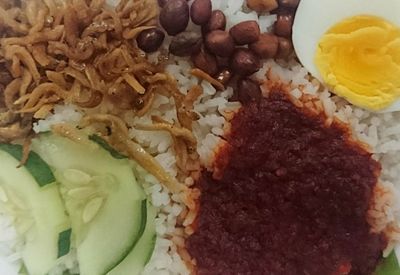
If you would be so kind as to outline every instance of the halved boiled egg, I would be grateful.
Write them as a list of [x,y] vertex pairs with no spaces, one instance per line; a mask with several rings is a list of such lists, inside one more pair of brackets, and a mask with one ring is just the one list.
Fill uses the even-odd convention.
[[335,94],[345,98],[354,105],[373,111],[400,111],[400,0],[301,0],[295,18],[293,29],[293,42],[297,56],[305,68],[315,77],[326,84]]

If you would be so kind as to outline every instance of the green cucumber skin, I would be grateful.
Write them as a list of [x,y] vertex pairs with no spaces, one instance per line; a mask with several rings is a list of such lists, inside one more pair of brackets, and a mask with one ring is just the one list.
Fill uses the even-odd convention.
[[[53,173],[48,165],[39,155],[32,151],[31,151],[27,160],[25,164],[23,165],[29,172],[41,188],[56,181]],[[70,243],[71,229],[67,229],[69,230],[64,231],[59,234],[58,251],[58,258],[59,258],[69,253],[70,249]],[[21,162],[23,155],[23,148],[21,145],[13,144],[0,144],[0,150],[6,152],[17,160]]]
[[68,254],[70,250],[71,244],[71,239],[72,229],[70,228],[64,231],[59,234],[58,243],[58,258]]
[[[80,233],[72,226],[76,240],[81,239],[76,245],[77,249],[77,255],[81,268],[81,274],[92,275],[101,275],[112,269],[122,261],[129,253],[142,233],[142,219],[146,217],[144,209],[146,196],[140,185],[136,181],[132,166],[127,158],[121,159],[115,157],[101,145],[93,141],[89,143],[78,143],[57,135],[45,134],[32,141],[32,149],[51,165],[62,188],[63,184],[62,172],[67,169],[77,169],[92,175],[113,175],[119,184],[113,188],[97,216],[88,224],[87,230],[83,238],[79,237]],[[113,212],[114,207],[118,207],[120,212]]]
[[139,275],[142,271],[150,259],[154,251],[155,246],[156,234],[155,227],[156,209],[148,202],[147,209],[147,214],[146,227],[141,238],[140,239],[133,248],[123,261],[106,275]]
[[105,275],[107,274],[113,269],[120,264],[133,249],[142,236],[145,230],[146,225],[147,221],[147,200],[143,200],[142,203],[141,207],[142,217],[140,228],[137,237],[130,247],[126,250],[126,252],[122,258],[117,262],[110,267],[104,274]]
[[[125,248],[123,252],[121,252],[120,256],[117,260],[112,262],[111,261],[106,265],[108,266],[104,266],[103,270],[100,271],[96,274],[102,275],[102,274],[104,275],[108,273],[108,271],[114,269],[115,267],[116,266],[125,259],[128,254],[129,256],[130,250],[131,252],[131,247],[134,247],[137,242],[140,238],[136,237],[132,243],[129,247]],[[94,273],[86,273],[84,274],[97,275]],[[141,220],[146,217],[141,216]],[[140,221],[140,224],[142,224],[142,221]],[[79,246],[78,248],[78,254],[79,252]]]
[[147,256],[145,261],[145,265],[147,265],[151,258],[154,252],[156,241],[157,236],[155,233],[152,238],[150,246],[151,248]]
[[48,169],[48,165],[39,158],[32,158],[35,154],[31,153],[28,163],[32,163],[36,166],[23,166],[18,168],[19,159],[22,155],[22,147],[14,145],[6,145],[2,144],[0,151],[0,173],[1,183],[10,199],[8,203],[13,203],[13,199],[19,198],[20,202],[24,206],[17,206],[18,211],[14,213],[16,220],[29,218],[31,220],[31,224],[29,228],[24,228],[24,245],[21,250],[22,259],[26,268],[31,275],[42,275],[49,271],[56,262],[58,258],[58,241],[59,233],[69,227],[69,220],[65,213],[65,209],[60,196],[57,184],[48,184],[44,187],[39,184],[34,176],[28,168],[38,167],[34,169],[43,170]]
[[89,136],[89,139],[96,143],[111,154],[111,156],[117,159],[126,159],[128,158],[117,151],[107,143],[104,139],[97,135],[94,134]]
[[[56,182],[56,179],[52,171],[45,161],[35,152],[30,152],[28,161],[24,166],[32,175],[38,183],[40,187]],[[145,199],[140,202],[141,208],[140,212],[142,216],[138,233],[133,243],[126,250],[118,261],[107,265],[109,266],[103,274],[107,274],[124,260],[135,247],[145,232],[148,221],[147,220],[148,207],[147,206],[149,202]],[[71,241],[72,229],[70,228],[59,233],[58,240],[58,257],[61,257],[69,253],[71,245]],[[126,157],[116,151],[98,136],[92,136],[88,138],[97,144],[111,155],[115,159],[120,160],[127,159]],[[19,161],[22,159],[22,146],[18,145],[0,144],[0,149],[6,152]],[[144,255],[145,263],[148,262],[154,249],[155,241],[155,234],[148,244]],[[52,134],[45,134],[47,137]],[[44,166],[46,169],[42,170]],[[69,275],[69,272],[65,273]]]
[[[27,160],[24,166],[34,178],[40,187],[43,187],[47,185],[55,182],[56,180],[53,173],[48,165],[39,155],[32,151],[31,151]],[[22,161],[23,150],[21,145],[9,144],[0,144],[0,150],[6,152],[12,156],[19,161]]]
[[392,251],[392,252],[387,258],[383,259],[381,263],[376,270],[374,274],[375,275],[400,275],[400,266],[397,259],[396,255],[394,251]]

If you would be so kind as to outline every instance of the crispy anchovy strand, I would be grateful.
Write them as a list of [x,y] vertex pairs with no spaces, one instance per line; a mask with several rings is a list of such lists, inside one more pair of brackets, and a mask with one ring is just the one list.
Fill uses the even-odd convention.
[[152,174],[165,185],[170,191],[179,193],[184,190],[185,186],[177,182],[175,178],[168,174],[154,158],[148,153],[137,143],[132,140],[129,136],[129,131],[124,122],[117,116],[96,114],[98,115],[91,115],[84,117],[81,123],[82,128],[98,123],[105,125],[111,129],[111,134],[107,136],[101,136],[105,139],[118,151],[124,153],[136,161],[144,168]]
[[44,118],[53,110],[53,106],[58,103],[73,103],[83,108],[94,108],[101,105],[111,103],[116,113],[134,109],[141,117],[148,110],[154,98],[154,94],[163,85],[163,81],[154,81],[153,76],[162,72],[160,68],[149,63],[131,41],[143,30],[155,26],[158,7],[156,0],[121,1],[116,8],[107,7],[104,0],[83,1],[78,0],[61,5],[58,1],[50,0],[26,1],[24,5],[5,0],[0,0],[0,15],[2,19],[0,23],[0,88],[0,114],[13,113],[15,119],[0,127],[0,139],[7,142],[27,136],[32,128],[28,120],[34,118]]

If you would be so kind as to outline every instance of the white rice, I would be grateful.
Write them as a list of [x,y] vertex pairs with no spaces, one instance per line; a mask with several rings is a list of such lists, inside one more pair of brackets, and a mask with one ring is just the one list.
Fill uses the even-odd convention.
[[[294,61],[285,65],[269,59],[264,65],[262,69],[253,76],[263,80],[268,71],[271,81],[280,81],[291,86],[291,96],[299,98],[304,94],[316,95],[321,99],[326,114],[330,117],[334,116],[350,124],[356,138],[370,145],[375,158],[380,161],[383,167],[381,181],[396,192],[400,191],[400,125],[400,112],[382,114],[372,113],[352,106],[343,100],[329,93],[326,88],[321,91],[319,83],[314,80],[310,81],[307,70]],[[229,126],[228,117],[241,106],[239,102],[227,102],[233,91],[231,87],[221,93],[208,83],[190,75],[191,64],[184,58],[174,58],[166,70],[177,79],[180,91],[185,94],[192,85],[200,84],[205,93],[195,102],[195,110],[201,118],[193,124],[194,133],[198,140],[198,150],[202,165],[210,169],[215,148],[223,142],[224,129]],[[144,189],[158,210],[156,221],[157,238],[155,251],[143,274],[188,274],[189,272],[178,252],[178,246],[182,245],[184,232],[182,228],[176,228],[177,218],[183,209],[181,202],[167,190],[151,175],[134,163],[139,181],[143,183]],[[12,225],[12,219],[0,213],[0,274],[12,275],[17,274],[22,263],[18,252],[21,243]],[[131,128],[130,135],[147,148],[167,171],[173,175],[177,174],[176,162],[172,146],[172,140],[168,133],[143,131]],[[213,9],[220,9],[226,14],[228,27],[245,20],[258,20],[262,32],[270,30],[276,19],[276,15],[261,15],[248,11],[244,5],[244,0],[213,0]],[[82,116],[82,111],[72,105],[59,106],[55,108],[54,113],[34,125],[35,132],[44,132],[50,130],[51,125],[63,122],[78,123]],[[151,123],[151,115],[159,115],[170,121],[177,121],[173,100],[157,94],[152,110],[142,118],[126,115],[125,120],[132,126],[138,123]],[[61,274],[65,268],[75,272],[78,268],[73,253],[64,258],[51,274],[56,275]],[[400,211],[396,208],[387,208],[387,215],[393,221],[400,221]],[[156,61],[159,54],[151,54],[149,58]],[[185,184],[192,185],[193,179],[187,179]],[[198,26],[190,25],[191,29],[199,31]]]
[[36,133],[50,131],[52,125],[68,122],[68,123],[77,124],[81,120],[83,116],[82,111],[80,111],[73,105],[68,104],[66,105],[56,105],[54,108],[54,114],[50,116],[43,120],[40,120],[33,125],[33,129]]

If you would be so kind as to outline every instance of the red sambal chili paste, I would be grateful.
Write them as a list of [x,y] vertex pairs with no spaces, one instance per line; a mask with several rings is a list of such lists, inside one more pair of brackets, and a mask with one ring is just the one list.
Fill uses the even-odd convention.
[[198,185],[202,192],[195,233],[188,238],[187,247],[190,254],[196,261],[199,274],[255,274],[310,275],[371,274],[381,259],[382,251],[387,243],[384,235],[370,233],[371,228],[367,221],[367,212],[380,171],[380,166],[362,146],[350,139],[348,131],[338,123],[334,123],[329,127],[324,125],[324,119],[295,106],[281,93],[276,92],[258,102],[252,102],[243,107],[232,121],[231,132],[227,138],[227,145],[219,151],[215,166],[220,169],[218,179],[207,171],[203,173]]

